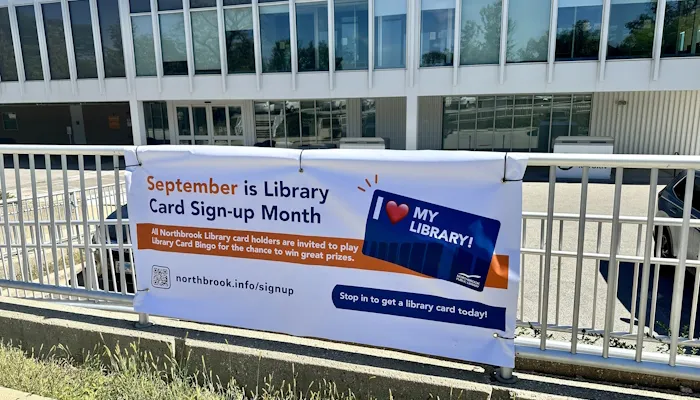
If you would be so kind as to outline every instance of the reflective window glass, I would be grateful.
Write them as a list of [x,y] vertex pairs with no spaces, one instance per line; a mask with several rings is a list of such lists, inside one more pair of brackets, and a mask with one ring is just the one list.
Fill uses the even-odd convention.
[[368,7],[367,0],[335,0],[335,13],[334,17],[335,33],[335,64],[337,70],[356,70],[368,68]]
[[130,7],[130,11],[131,13],[135,13],[150,12],[151,10],[150,4],[150,0],[129,0]]
[[376,137],[376,103],[374,99],[361,99],[362,104],[361,108],[362,116],[362,137]]
[[551,152],[554,140],[560,136],[585,136],[589,134],[592,94],[560,94],[558,95],[486,96],[470,97],[444,97],[443,102],[443,149],[526,151]]
[[136,72],[137,76],[156,76],[157,74],[153,33],[152,20],[150,15],[132,16],[132,27],[133,43],[135,56]]
[[97,78],[97,73],[96,60],[90,9],[90,5],[88,0],[78,0],[69,2],[70,15],[73,41],[75,49],[75,53],[78,78]]
[[100,29],[105,72],[105,77],[126,77],[125,69],[123,47],[119,11],[119,0],[97,0]]
[[225,21],[225,28],[227,55],[228,73],[246,73],[255,72],[254,40],[253,35],[253,27],[252,12],[251,8],[224,9]]
[[182,10],[183,9],[183,5],[182,0],[157,0],[158,8],[159,11]]
[[303,4],[296,4],[297,31],[298,51],[298,69],[300,72],[307,71],[328,71],[329,67],[328,60],[328,14],[327,3],[319,3]]
[[591,60],[598,59],[602,16],[603,0],[559,0],[557,28],[556,51],[555,56],[557,61],[574,60]]
[[149,144],[170,144],[167,111],[167,106],[166,102],[144,102],[144,114],[147,138],[151,139]]
[[460,43],[460,65],[481,64],[499,64],[502,0],[462,0]]
[[163,71],[163,75],[188,75],[185,32],[184,27],[184,18],[182,13],[159,14],[160,33],[162,53]]
[[237,5],[251,4],[253,2],[250,0],[224,0],[223,2],[224,6]]
[[25,74],[26,80],[43,80],[43,74],[36,22],[34,7],[32,4],[25,6],[20,6],[16,7],[16,11],[19,31],[20,41]]
[[578,94],[573,96],[572,110],[571,111],[572,116],[571,121],[570,136],[588,136],[590,129],[592,95],[589,94],[579,95]]
[[271,137],[270,105],[269,102],[254,102],[255,118],[256,142],[256,146],[271,147],[275,147]]
[[219,40],[217,11],[199,11],[191,13],[192,33],[192,39],[194,51],[195,74],[221,74],[221,64],[219,48]]
[[[300,101],[287,101],[285,104],[285,120],[286,138],[284,147],[293,148],[299,148],[301,144],[300,108]],[[277,147],[281,147],[279,143]]]
[[420,34],[421,40],[421,56],[420,65],[423,67],[438,66],[448,66],[453,64],[454,44],[455,4],[455,0],[435,0],[430,2],[426,1],[421,2],[421,30]]
[[404,68],[406,61],[406,18],[407,8],[405,0],[375,0],[374,10],[375,26],[374,28],[375,32],[375,68],[379,69],[386,68]]
[[260,24],[261,46],[263,68],[263,72],[291,72],[291,66],[290,34],[289,15],[289,7],[286,5],[280,5],[260,7]]
[[192,134],[190,124],[189,107],[177,107],[176,110],[178,125],[178,134],[182,136],[191,136]]
[[65,79],[70,79],[67,55],[62,15],[62,10],[61,3],[49,3],[41,5],[49,60],[50,75],[52,80]]
[[301,137],[302,145],[307,145],[318,142],[317,136],[316,105],[316,101],[301,101],[300,104],[301,130]]
[[543,62],[547,60],[551,6],[551,0],[509,0],[509,24],[507,54],[506,58],[508,62]]
[[700,55],[700,0],[667,0],[666,7],[662,47],[662,57],[686,56],[695,56]]
[[636,0],[612,0],[611,4],[607,59],[639,58],[650,58],[652,54],[655,29],[656,7],[656,1]]
[[0,54],[3,54],[0,58],[0,79],[3,81],[17,81],[18,77],[11,31],[10,26],[8,8],[0,8]]
[[189,0],[190,4],[190,8],[203,8],[212,7],[210,8],[216,7],[216,0]]

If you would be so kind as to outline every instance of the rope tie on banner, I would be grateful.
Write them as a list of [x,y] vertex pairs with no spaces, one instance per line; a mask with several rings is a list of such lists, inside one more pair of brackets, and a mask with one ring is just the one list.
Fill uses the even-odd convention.
[[151,289],[150,288],[146,288],[144,289],[138,289],[135,291],[140,292],[147,292]]
[[493,336],[495,338],[506,340],[513,340],[516,338],[514,337],[507,337],[502,335],[498,333],[494,333]]
[[301,149],[301,150],[299,154],[299,168],[298,172],[301,173],[305,172],[304,171],[302,165],[302,156],[304,149]]
[[135,155],[137,162],[137,164],[135,165],[125,165],[126,168],[133,167],[138,167],[142,166],[142,163],[139,158],[138,152],[140,147],[143,147],[141,146],[135,146]]
[[511,182],[519,182],[523,181],[523,178],[519,179],[508,179],[507,176],[507,162],[508,152],[505,152],[503,166],[503,174],[502,183]]

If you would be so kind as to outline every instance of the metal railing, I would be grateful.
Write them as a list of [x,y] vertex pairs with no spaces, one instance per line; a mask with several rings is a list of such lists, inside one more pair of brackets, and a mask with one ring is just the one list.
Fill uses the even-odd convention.
[[[694,184],[683,186],[683,205],[676,216],[657,216],[658,192],[673,179],[674,170],[685,170],[689,178],[700,168],[700,157],[551,154],[528,154],[528,174],[536,177],[524,184],[521,259],[521,279],[515,345],[519,357],[700,380],[700,333],[698,311],[700,280],[698,253],[700,249],[700,222],[691,213]],[[0,296],[18,296],[93,305],[121,304],[131,307],[135,285],[128,220],[120,214],[126,198],[122,171],[119,163],[125,147],[0,146],[0,189],[4,197],[13,178],[16,198],[7,200],[0,229]],[[557,166],[583,166],[581,182],[574,183],[556,182]],[[613,184],[588,182],[588,170],[597,167],[614,168]],[[666,230],[678,231],[676,254],[665,254],[662,244]],[[147,315],[141,315],[140,322],[147,323]]]

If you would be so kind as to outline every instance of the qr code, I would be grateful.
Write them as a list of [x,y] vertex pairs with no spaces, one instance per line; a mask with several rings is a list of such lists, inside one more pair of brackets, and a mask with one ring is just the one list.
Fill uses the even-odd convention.
[[170,289],[170,271],[168,267],[152,266],[152,286],[157,288]]

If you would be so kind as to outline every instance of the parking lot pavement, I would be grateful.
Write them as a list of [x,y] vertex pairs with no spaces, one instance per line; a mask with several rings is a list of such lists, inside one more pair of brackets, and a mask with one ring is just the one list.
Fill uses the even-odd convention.
[[[608,265],[607,259],[599,263],[594,260],[584,260],[583,268],[579,319],[581,328],[602,329],[604,325],[608,285],[607,281]],[[575,258],[553,257],[551,264],[548,322],[564,326],[571,325],[573,316],[576,262]],[[619,331],[630,331],[630,315],[633,310],[637,313],[641,281],[641,268],[629,263],[620,263],[614,318],[614,330]],[[521,285],[525,299],[517,316],[524,321],[538,321],[539,308],[538,299],[541,295],[538,285],[541,279],[540,268],[544,265],[543,257],[535,255],[524,256]],[[661,334],[666,334],[669,326],[673,281],[673,268],[662,267],[659,282],[655,330]],[[649,184],[623,184],[620,215],[645,217],[647,213],[649,193]],[[591,183],[588,190],[587,214],[612,215],[615,185],[607,183]],[[581,185],[577,183],[557,183],[555,194],[555,213],[579,214]],[[645,226],[624,224],[622,228],[618,255],[643,255],[645,238]],[[548,201],[548,183],[526,182],[523,186],[523,212],[546,212]],[[566,222],[562,224],[554,220],[552,249],[576,252],[578,243],[578,221]],[[600,252],[597,248],[598,224],[589,222],[585,228],[584,253],[611,253],[611,224],[603,224]],[[683,331],[689,328],[694,279],[693,274],[686,274],[681,325]],[[539,220],[528,220],[526,227],[526,248],[540,248],[542,226]],[[672,176],[673,171],[662,171],[657,191],[661,190]],[[647,289],[649,300],[647,316],[651,313],[651,284]],[[700,332],[700,321],[696,321],[695,336]],[[632,332],[636,332],[636,326],[633,318]],[[653,281],[653,268],[650,275]]]

